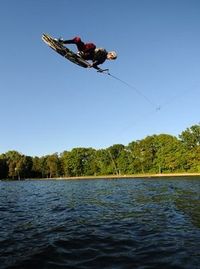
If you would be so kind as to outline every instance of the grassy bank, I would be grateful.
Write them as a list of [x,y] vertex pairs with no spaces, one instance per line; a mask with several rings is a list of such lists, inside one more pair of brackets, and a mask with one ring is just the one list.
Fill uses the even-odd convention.
[[200,173],[168,173],[164,174],[141,174],[123,175],[113,175],[95,176],[83,176],[69,177],[65,177],[53,178],[58,180],[61,179],[65,180],[72,179],[114,179],[121,178],[128,179],[133,178],[131,179],[138,178],[156,178],[176,177],[192,177],[199,176],[200,178]]

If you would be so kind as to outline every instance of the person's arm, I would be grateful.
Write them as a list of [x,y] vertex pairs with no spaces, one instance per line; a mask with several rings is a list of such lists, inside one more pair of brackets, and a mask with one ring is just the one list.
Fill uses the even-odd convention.
[[96,63],[97,61],[93,63],[88,67],[92,67],[98,71],[96,72],[105,73],[105,71],[108,75],[109,73],[109,69],[100,69],[102,68],[98,67],[98,63]]
[[96,70],[100,70],[100,68],[98,66],[99,62],[97,60],[95,61],[89,66],[95,68]]

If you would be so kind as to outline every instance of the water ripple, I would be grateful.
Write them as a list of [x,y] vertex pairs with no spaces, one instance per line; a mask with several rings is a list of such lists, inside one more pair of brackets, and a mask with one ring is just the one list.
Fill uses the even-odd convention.
[[79,269],[92,268],[123,268],[146,269],[150,268],[175,269],[198,269],[200,262],[200,179],[179,179],[155,180],[146,179],[130,180],[118,180],[46,181],[0,182],[0,268],[15,268],[19,269],[28,268],[75,268]]

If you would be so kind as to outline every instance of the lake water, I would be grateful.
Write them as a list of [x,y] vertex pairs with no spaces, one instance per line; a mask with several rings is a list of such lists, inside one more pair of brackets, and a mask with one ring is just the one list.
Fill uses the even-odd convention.
[[178,269],[182,268],[195,269],[200,268],[200,177],[192,178],[144,179],[127,179],[69,180],[0,182],[0,268],[48,268],[80,268],[84,269],[93,268],[99,268],[164,269]]

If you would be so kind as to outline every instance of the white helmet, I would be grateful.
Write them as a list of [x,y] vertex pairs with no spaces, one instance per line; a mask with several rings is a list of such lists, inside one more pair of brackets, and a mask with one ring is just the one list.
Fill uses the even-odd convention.
[[117,57],[117,53],[115,51],[112,51],[108,52],[108,57],[111,59],[116,59]]

